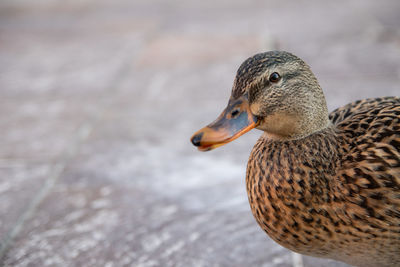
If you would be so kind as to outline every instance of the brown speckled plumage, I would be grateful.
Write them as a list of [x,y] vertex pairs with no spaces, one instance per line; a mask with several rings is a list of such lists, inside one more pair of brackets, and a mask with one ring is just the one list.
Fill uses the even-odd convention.
[[[287,52],[275,51],[256,55],[246,60],[240,67],[235,78],[230,101],[226,110],[219,119],[226,125],[235,125],[235,119],[228,123],[230,116],[249,113],[257,118],[257,123],[248,122],[250,126],[264,131],[252,150],[247,167],[246,184],[251,210],[259,225],[270,237],[283,246],[299,253],[335,259],[359,266],[400,266],[400,97],[387,97],[357,101],[340,108],[329,114],[321,87],[307,64],[297,57]],[[196,133],[192,138],[193,144],[204,150],[209,150],[236,138],[238,135],[221,134],[213,123]],[[236,111],[235,103],[237,99],[246,104],[247,110]],[[230,133],[230,128],[223,133]]]
[[398,266],[400,262],[400,131],[400,98],[382,98],[355,102],[335,111],[330,114],[333,125],[326,129],[299,140],[278,141],[262,136],[254,147],[249,160],[246,179],[249,201],[256,220],[269,236],[282,245],[297,252],[310,255],[331,258],[362,266]]

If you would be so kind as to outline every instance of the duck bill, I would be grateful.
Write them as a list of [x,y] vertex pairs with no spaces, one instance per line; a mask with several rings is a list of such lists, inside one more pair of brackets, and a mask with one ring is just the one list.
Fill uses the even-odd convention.
[[208,151],[232,141],[254,128],[257,127],[258,123],[257,117],[251,113],[247,96],[243,96],[234,100],[230,100],[227,107],[215,121],[198,131],[192,136],[191,140],[194,145],[197,146],[200,151]]

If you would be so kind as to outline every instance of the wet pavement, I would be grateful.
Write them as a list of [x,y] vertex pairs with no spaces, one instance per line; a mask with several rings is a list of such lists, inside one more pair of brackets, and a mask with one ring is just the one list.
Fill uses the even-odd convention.
[[49,0],[31,1],[8,1],[0,2],[0,265],[9,266],[339,266],[348,266],[332,261],[296,255],[276,244],[260,230],[250,212],[244,183],[245,167],[249,153],[260,132],[254,131],[226,146],[208,153],[199,153],[188,141],[194,131],[212,121],[226,105],[236,69],[244,59],[258,52],[277,49],[290,51],[306,60],[312,68],[325,91],[330,110],[355,99],[388,95],[399,95],[400,69],[400,2],[396,0],[382,2],[357,0],[347,1],[196,1],[126,0],[118,1],[94,0],[58,2]]

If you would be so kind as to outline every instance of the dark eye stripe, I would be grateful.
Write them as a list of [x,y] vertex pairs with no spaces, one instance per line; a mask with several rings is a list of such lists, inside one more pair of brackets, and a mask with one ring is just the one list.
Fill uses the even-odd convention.
[[293,71],[295,72],[286,73],[284,76],[285,80],[288,80],[296,77],[300,75],[300,72],[298,71]]

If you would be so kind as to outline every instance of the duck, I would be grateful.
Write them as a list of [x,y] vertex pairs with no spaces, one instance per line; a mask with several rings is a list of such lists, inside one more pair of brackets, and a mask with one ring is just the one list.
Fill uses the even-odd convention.
[[251,210],[257,223],[266,234],[283,247],[301,254],[340,261],[355,266],[400,266],[400,98],[395,96],[359,100],[348,104],[329,113],[323,90],[311,69],[303,60],[291,53],[283,51],[271,51],[253,55],[241,64],[236,74],[227,107],[215,121],[194,133],[190,141],[201,151],[209,151],[232,141],[254,128],[263,132],[251,151],[246,170],[246,189]]

